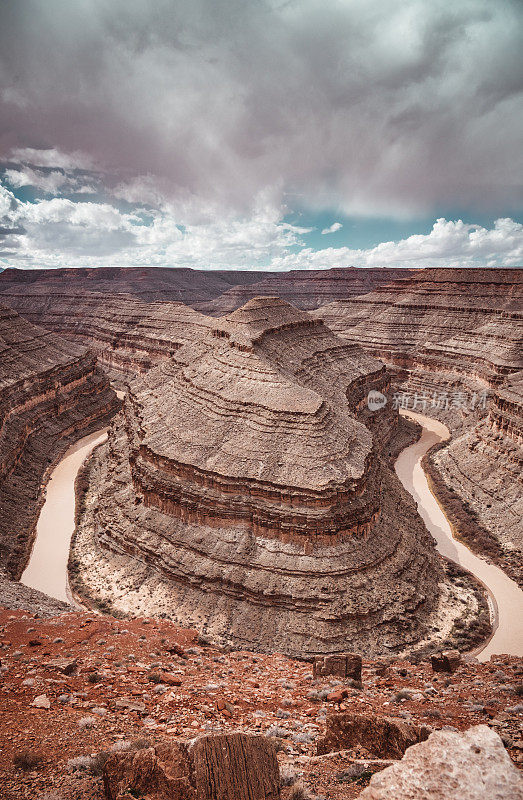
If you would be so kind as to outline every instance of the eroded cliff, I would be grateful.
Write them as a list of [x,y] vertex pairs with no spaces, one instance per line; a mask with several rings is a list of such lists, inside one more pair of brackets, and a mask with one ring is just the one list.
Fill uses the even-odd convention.
[[445,485],[461,508],[454,509],[460,520],[459,531],[472,546],[510,567],[510,573],[521,580],[522,518],[523,411],[522,356],[523,328],[523,271],[518,269],[486,270],[440,269],[421,271],[364,296],[341,303],[334,303],[312,312],[348,342],[356,342],[388,365],[401,396],[396,400],[420,412],[443,419],[453,432],[452,441],[433,456],[433,462]]
[[10,575],[19,578],[32,544],[35,525],[42,500],[45,475],[69,445],[81,436],[102,425],[117,409],[118,401],[102,371],[98,368],[95,355],[85,349],[33,325],[6,306],[0,306],[0,508],[0,562]]
[[441,571],[429,537],[412,503],[385,462],[397,431],[398,414],[389,407],[373,415],[364,401],[370,388],[388,391],[389,376],[381,363],[355,346],[343,342],[321,322],[275,298],[256,298],[177,350],[171,358],[130,383],[123,414],[115,421],[107,445],[92,458],[74,554],[76,567],[101,576],[116,603],[139,607],[146,595],[161,612],[236,645],[303,655],[344,650],[348,642],[369,652],[390,651],[421,639],[429,616],[437,602]]

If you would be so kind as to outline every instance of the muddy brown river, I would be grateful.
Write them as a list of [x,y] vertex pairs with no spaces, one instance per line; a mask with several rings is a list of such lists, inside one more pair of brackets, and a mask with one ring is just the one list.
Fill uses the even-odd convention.
[[[476,576],[488,589],[491,618],[495,629],[493,637],[484,647],[475,651],[481,661],[487,660],[493,652],[523,656],[523,591],[497,567],[476,556],[464,545],[453,538],[450,524],[431,491],[420,461],[432,445],[449,437],[449,431],[441,422],[413,412],[402,412],[422,425],[423,431],[419,441],[404,449],[395,463],[396,472],[403,485],[416,500],[419,513],[436,541],[438,551]],[[35,541],[30,559],[21,579],[22,583],[58,599],[71,602],[67,571],[70,543],[74,528],[75,497],[74,492],[75,478],[83,462],[96,446],[107,438],[107,428],[82,439],[70,448],[52,473],[47,487],[46,498],[39,517]]]
[[421,461],[426,452],[437,442],[448,439],[450,434],[446,426],[437,420],[409,411],[401,411],[404,415],[416,421],[423,429],[422,435],[418,441],[401,452],[395,464],[396,472],[403,485],[415,499],[420,514],[437,543],[437,550],[444,556],[458,564],[478,578],[488,590],[491,619],[495,628],[493,638],[482,648],[478,648],[475,653],[480,661],[487,661],[492,654],[507,654],[523,656],[523,590],[498,567],[477,556],[467,547],[453,538],[450,524],[430,489]]
[[21,582],[50,596],[68,602],[73,602],[69,587],[67,566],[68,562],[71,538],[74,530],[75,506],[75,495],[74,486],[76,477],[81,466],[93,449],[107,438],[107,428],[83,438],[69,448],[52,473],[47,485],[45,502],[41,510],[37,525],[35,541],[28,564],[21,577]]

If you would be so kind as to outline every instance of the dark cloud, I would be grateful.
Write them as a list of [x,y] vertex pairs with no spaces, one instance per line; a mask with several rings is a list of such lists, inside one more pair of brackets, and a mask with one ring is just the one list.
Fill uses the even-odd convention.
[[13,148],[49,148],[77,156],[67,166],[111,172],[113,184],[126,185],[146,175],[149,187],[170,198],[196,198],[240,211],[249,209],[261,191],[276,205],[296,199],[314,207],[339,207],[350,213],[412,214],[459,206],[494,211],[516,207],[522,198],[516,178],[521,172],[523,62],[521,56],[523,5],[515,0],[431,0],[378,0],[321,0],[280,3],[263,0],[154,0],[146,4],[140,0],[2,0],[0,10],[0,155],[7,159]]

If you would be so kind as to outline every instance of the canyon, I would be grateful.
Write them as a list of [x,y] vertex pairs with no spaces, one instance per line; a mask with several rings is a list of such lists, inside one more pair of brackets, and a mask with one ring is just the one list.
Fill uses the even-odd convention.
[[0,508],[0,562],[5,573],[14,578],[20,578],[31,548],[37,519],[49,471],[74,441],[99,427],[115,413],[119,404],[106,376],[98,366],[95,355],[84,348],[31,324],[12,309],[2,305],[0,309]]
[[[33,271],[7,270],[0,275],[0,297],[27,320],[96,355],[99,367],[126,393],[124,412],[114,420],[108,443],[89,464],[88,521],[74,540],[92,580],[97,568],[106,603],[111,592],[123,593],[107,576],[114,573],[122,586],[135,585],[153,567],[149,588],[166,614],[177,608],[185,624],[196,622],[220,636],[231,635],[231,616],[247,621],[236,626],[234,636],[267,639],[280,648],[289,619],[303,619],[316,608],[330,609],[325,618],[344,616],[339,594],[318,571],[315,601],[303,589],[322,558],[314,554],[318,547],[331,561],[356,559],[364,573],[368,550],[387,562],[379,537],[395,548],[383,518],[395,530],[405,502],[390,470],[392,455],[416,436],[398,417],[398,408],[410,400],[420,410],[445,422],[452,432],[451,440],[433,448],[423,461],[433,489],[449,511],[454,532],[521,582],[522,452],[521,272],[517,270],[373,270],[347,269],[278,274],[224,273],[129,268],[69,270]],[[365,399],[369,390],[378,390],[387,397],[386,409],[370,414]],[[309,651],[336,649],[343,627],[330,640],[324,630]],[[404,601],[424,608],[424,593],[409,579]],[[426,607],[434,606],[439,578],[431,567]],[[108,566],[105,571],[84,553],[86,541]],[[330,458],[337,477],[327,494],[324,483]],[[343,502],[338,495],[345,480],[354,484]],[[301,548],[304,568],[289,570]],[[280,623],[270,616],[271,603],[283,611]],[[297,637],[292,653],[307,640],[306,628]],[[282,576],[290,582],[287,595],[276,585]],[[349,440],[347,426],[360,422]],[[398,512],[385,507],[394,496]],[[143,612],[139,591],[131,594]],[[369,621],[379,611],[370,602]],[[89,517],[93,504],[104,509]],[[259,619],[252,629],[250,613]],[[300,317],[299,306],[311,312]]]
[[179,348],[171,358],[128,383],[123,412],[112,425],[107,444],[99,449],[89,464],[83,508],[72,551],[81,580],[117,610],[140,612],[156,610],[227,644],[303,656],[340,651],[348,640],[370,652],[400,649],[423,638],[438,599],[443,573],[432,553],[431,543],[410,500],[391,471],[388,455],[403,430],[398,415],[390,406],[380,414],[372,414],[365,403],[368,390],[388,390],[388,374],[379,361],[336,337],[322,322],[276,298],[255,298],[233,313],[216,321],[205,334]]
[[[67,800],[107,797],[97,764],[118,762],[123,738],[152,737],[147,744],[130,744],[142,759],[164,752],[167,740],[185,752],[187,740],[239,730],[275,743],[282,777],[293,769],[314,790],[342,800],[357,797],[372,773],[392,764],[375,753],[360,728],[406,731],[484,723],[499,732],[512,761],[521,767],[519,628],[509,623],[520,602],[522,533],[522,284],[519,270],[332,270],[279,274],[129,269],[91,270],[6,270],[0,276],[0,607],[0,670],[9,695],[0,694],[0,708],[20,735],[2,743],[0,767],[8,798],[56,790]],[[349,652],[363,655],[363,681],[313,673],[308,660]],[[18,741],[37,740],[46,717],[43,764],[21,775]],[[360,726],[357,742],[325,754],[324,743],[347,722]],[[449,677],[433,673],[450,647],[467,653]],[[294,798],[301,784],[282,778],[281,799]],[[499,608],[466,569],[491,582]],[[476,558],[452,534],[491,563]],[[63,600],[91,610],[73,611]]]

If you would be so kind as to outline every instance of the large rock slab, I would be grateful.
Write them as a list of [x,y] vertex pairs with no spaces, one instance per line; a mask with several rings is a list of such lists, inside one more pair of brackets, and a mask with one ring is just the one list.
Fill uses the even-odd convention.
[[401,761],[373,776],[368,787],[360,795],[361,800],[458,800],[523,800],[523,774],[516,769],[505,750],[500,737],[485,725],[471,727],[465,734],[443,730],[433,733],[425,742],[409,748]]
[[239,800],[279,800],[279,769],[274,748],[267,738],[236,733],[216,736],[204,736],[192,743],[178,742],[164,744],[133,752],[113,754],[104,765],[104,783],[107,800],[125,800],[138,796],[146,800]]
[[336,676],[346,678],[350,678],[356,681],[361,681],[362,659],[358,654],[347,653],[345,654],[334,655],[315,658],[313,665],[313,676],[316,678],[330,676]]
[[400,719],[345,712],[327,717],[325,735],[318,743],[316,753],[320,754],[362,746],[373,756],[380,758],[401,758],[407,748],[427,738],[431,732],[431,728],[412,724]]

